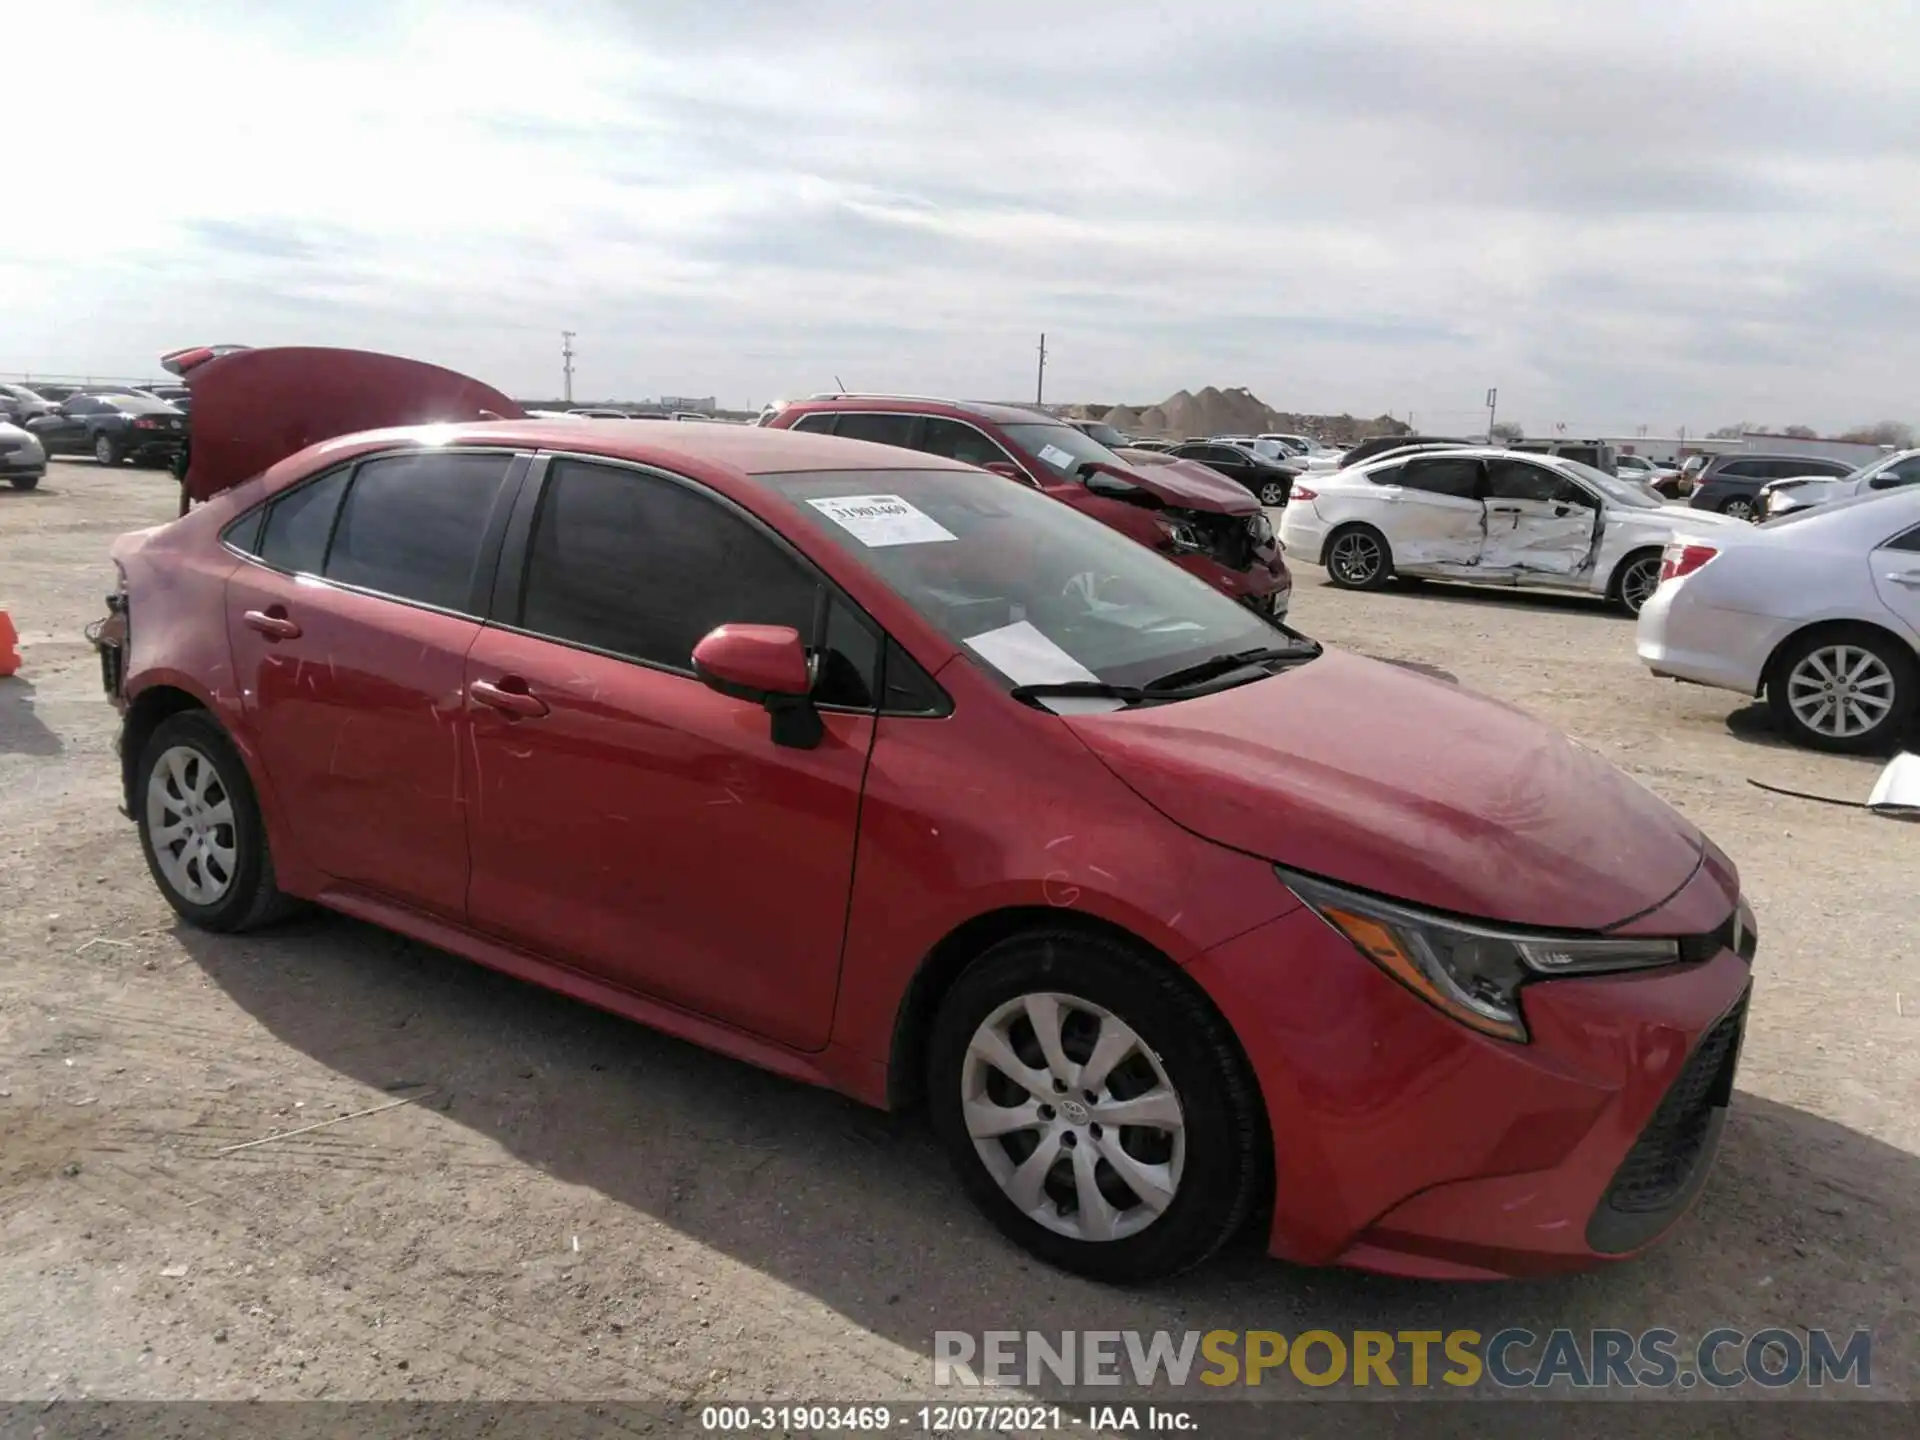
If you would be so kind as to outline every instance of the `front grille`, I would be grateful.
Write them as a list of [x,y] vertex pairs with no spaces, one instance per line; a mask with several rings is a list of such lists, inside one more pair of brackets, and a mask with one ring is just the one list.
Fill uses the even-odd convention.
[[1684,1194],[1713,1130],[1716,1114],[1729,1105],[1748,1001],[1744,993],[1737,1005],[1705,1034],[1661,1101],[1644,1131],[1617,1171],[1602,1204],[1623,1214],[1645,1214],[1666,1210]]

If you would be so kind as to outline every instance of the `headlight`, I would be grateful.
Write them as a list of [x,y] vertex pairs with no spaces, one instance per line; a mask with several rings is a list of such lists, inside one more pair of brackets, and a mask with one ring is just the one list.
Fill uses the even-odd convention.
[[1163,548],[1185,551],[1202,551],[1206,548],[1203,538],[1195,527],[1188,523],[1157,517],[1157,522],[1163,534]]
[[1520,988],[1532,978],[1641,969],[1673,963],[1681,957],[1677,940],[1554,935],[1477,925],[1384,900],[1276,867],[1281,880],[1328,924],[1389,975],[1450,1017],[1483,1033],[1521,1043],[1528,1039],[1519,999]]
[[1263,511],[1252,516],[1248,523],[1249,534],[1255,546],[1263,546],[1274,543],[1275,538],[1270,517]]

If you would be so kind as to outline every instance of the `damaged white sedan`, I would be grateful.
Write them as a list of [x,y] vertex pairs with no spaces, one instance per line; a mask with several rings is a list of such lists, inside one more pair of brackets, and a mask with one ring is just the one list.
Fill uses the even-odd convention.
[[1661,503],[1637,486],[1579,462],[1552,456],[1520,455],[1502,448],[1464,448],[1397,456],[1339,471],[1311,474],[1296,482],[1279,531],[1289,556],[1322,564],[1337,587],[1375,589],[1400,576],[1559,590],[1605,598],[1636,616],[1658,585],[1662,551],[1670,540],[1742,523],[1714,513]]

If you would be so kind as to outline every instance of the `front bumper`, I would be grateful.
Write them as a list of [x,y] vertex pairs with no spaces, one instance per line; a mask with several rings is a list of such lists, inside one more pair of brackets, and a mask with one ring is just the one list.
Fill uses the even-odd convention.
[[1234,1026],[1259,1079],[1273,1138],[1275,1198],[1268,1248],[1279,1258],[1426,1278],[1502,1278],[1570,1271],[1633,1255],[1658,1239],[1691,1206],[1711,1166],[1738,1056],[1751,964],[1705,916],[1716,910],[1730,920],[1734,902],[1721,877],[1704,867],[1681,893],[1634,931],[1689,934],[1695,960],[1652,972],[1536,981],[1523,994],[1532,1042],[1515,1045],[1470,1032],[1409,994],[1304,907],[1210,952],[1189,967]]

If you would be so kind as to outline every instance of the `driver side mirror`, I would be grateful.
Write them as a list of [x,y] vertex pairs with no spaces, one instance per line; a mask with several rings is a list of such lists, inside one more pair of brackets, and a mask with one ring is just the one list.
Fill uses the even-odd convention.
[[992,461],[983,467],[992,473],[1031,486],[1031,481],[1019,466],[1009,461]]
[[691,653],[697,679],[718,693],[761,705],[771,717],[773,743],[791,748],[817,748],[824,735],[823,723],[810,697],[814,676],[798,631],[792,627],[749,624],[722,624],[702,638]]

